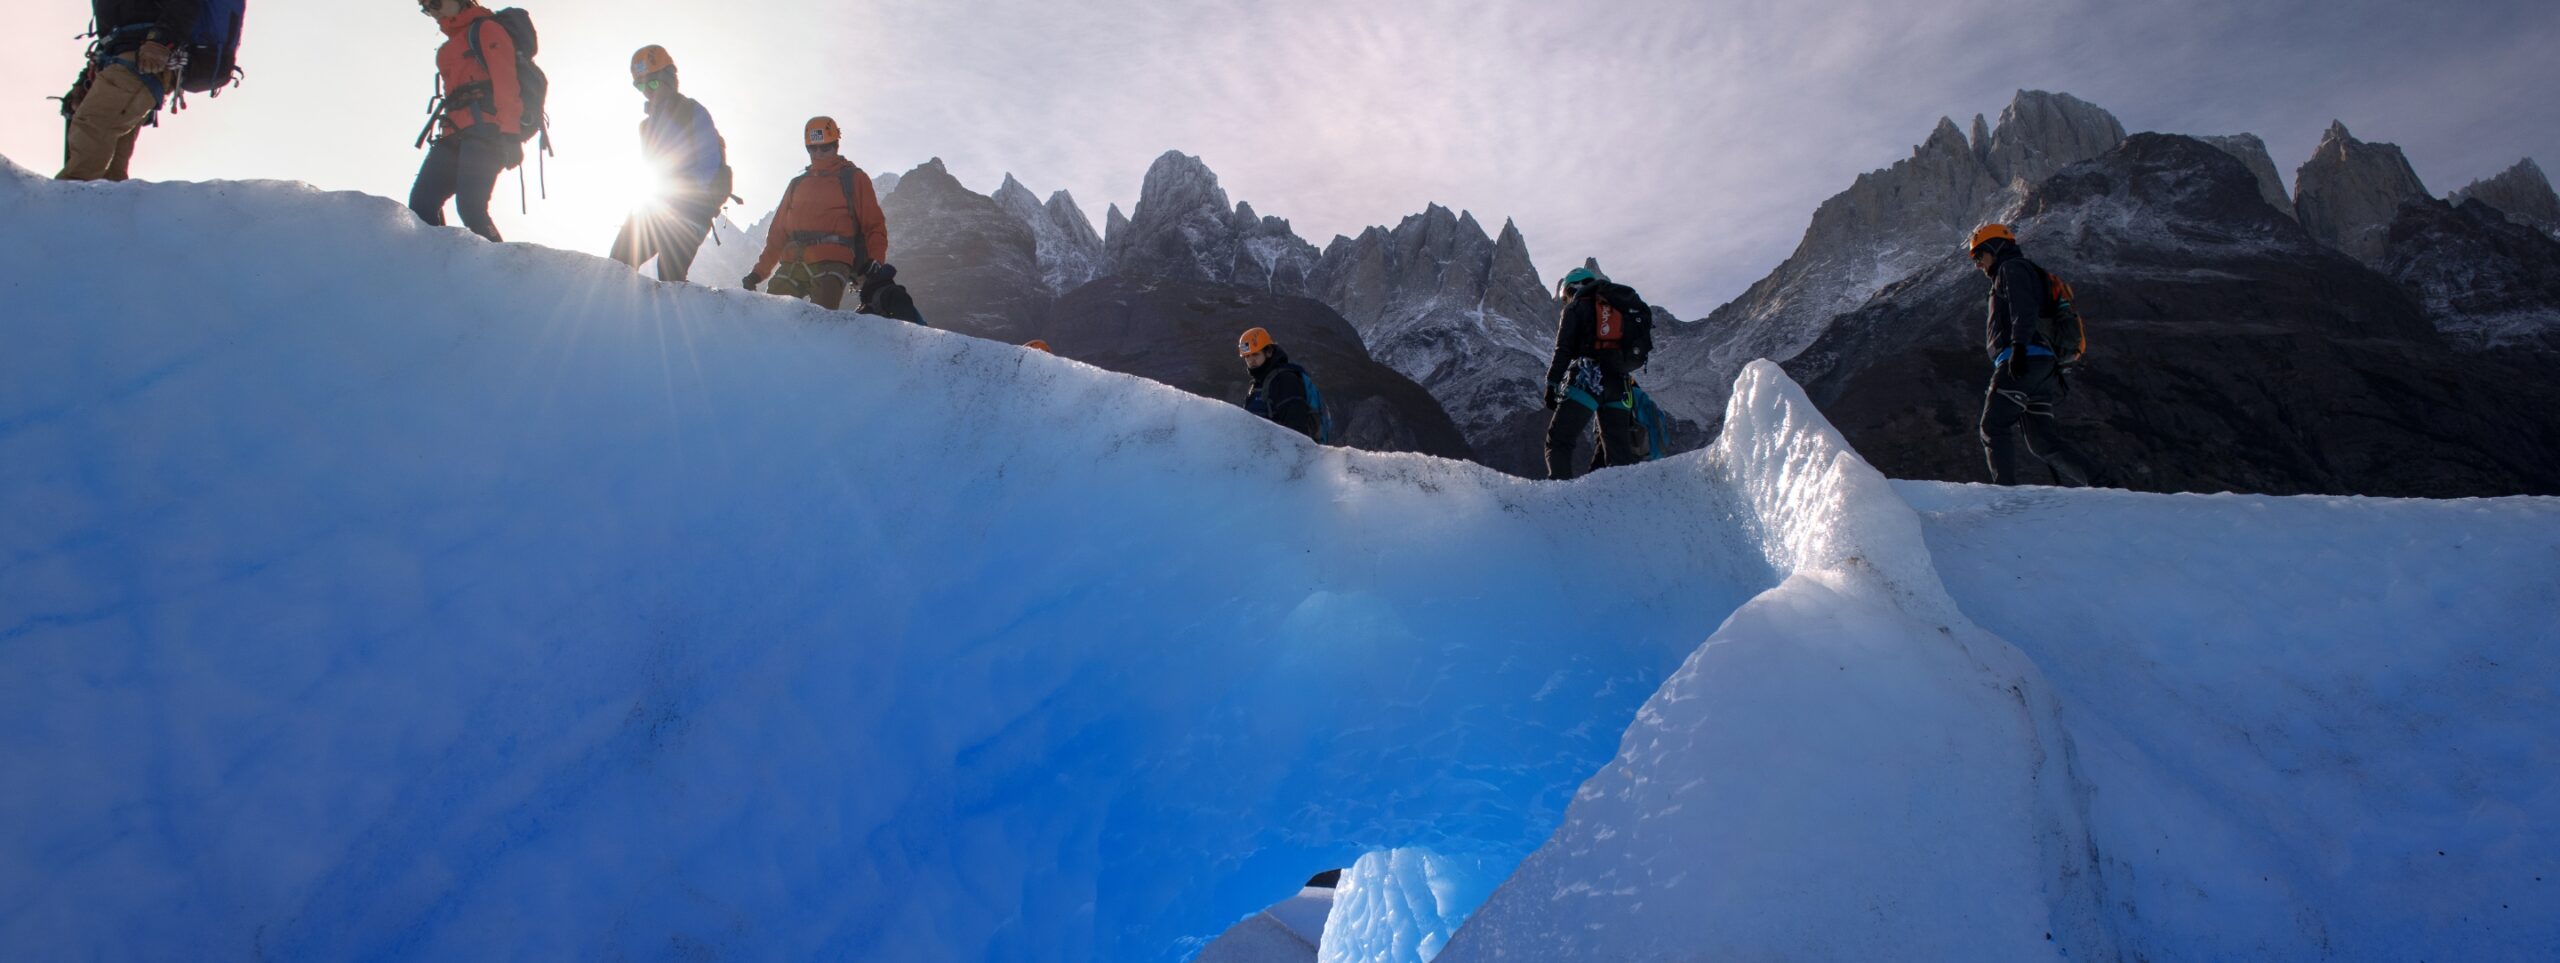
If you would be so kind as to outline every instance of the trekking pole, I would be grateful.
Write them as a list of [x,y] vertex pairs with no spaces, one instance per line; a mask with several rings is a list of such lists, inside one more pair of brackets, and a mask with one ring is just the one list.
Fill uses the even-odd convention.
[[527,196],[526,180],[519,164],[520,212],[529,216],[529,200]]

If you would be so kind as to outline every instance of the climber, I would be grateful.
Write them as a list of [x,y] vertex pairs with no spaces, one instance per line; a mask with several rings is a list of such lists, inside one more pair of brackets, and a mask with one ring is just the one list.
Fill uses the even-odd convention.
[[1237,349],[1253,380],[1246,407],[1249,411],[1321,443],[1329,443],[1329,416],[1311,375],[1302,367],[1290,361],[1265,328],[1257,327],[1246,330],[1238,339]]
[[1599,462],[1609,465],[1634,465],[1646,459],[1643,431],[1634,412],[1629,375],[1650,345],[1650,307],[1631,288],[1614,283],[1589,267],[1573,269],[1558,285],[1563,304],[1556,341],[1541,403],[1552,412],[1544,456],[1551,479],[1569,479],[1575,476],[1574,452],[1596,415],[1599,425]]
[[73,87],[62,99],[65,122],[65,162],[57,177],[62,180],[126,180],[141,126],[155,125],[171,94],[217,91],[237,78],[235,61],[240,35],[242,2],[234,0],[93,0],[94,41]]
[[658,173],[656,196],[641,198],[614,241],[611,256],[635,268],[655,257],[658,279],[670,282],[684,281],[722,206],[730,198],[732,176],[725,157],[725,144],[709,112],[696,100],[680,92],[678,70],[669,52],[652,44],[634,53],[630,66],[633,85],[644,96],[647,114],[639,129],[644,161]]
[[1978,428],[1995,485],[2016,485],[2016,434],[2022,423],[2029,450],[2069,484],[2087,486],[2095,481],[2092,467],[2059,434],[2053,407],[2069,390],[2046,330],[2046,319],[2054,310],[2046,272],[2024,256],[2013,231],[2006,224],[1992,223],[1977,229],[1969,238],[1968,252],[1975,265],[1992,280],[1987,318],[1985,349],[1995,367]]
[[435,20],[448,38],[435,55],[443,94],[434,127],[437,132],[412,188],[410,207],[425,223],[443,227],[445,202],[452,200],[465,227],[492,242],[503,240],[488,210],[499,174],[523,162],[522,123],[525,111],[518,74],[517,48],[510,32],[494,23],[475,29],[494,14],[473,0],[421,0],[420,12]]
[[846,288],[887,255],[889,246],[886,224],[870,177],[840,154],[842,133],[834,120],[823,116],[810,119],[804,127],[804,143],[811,159],[806,171],[789,183],[774,216],[763,253],[743,284],[751,291],[770,277],[770,293],[808,299],[830,310],[840,308]]

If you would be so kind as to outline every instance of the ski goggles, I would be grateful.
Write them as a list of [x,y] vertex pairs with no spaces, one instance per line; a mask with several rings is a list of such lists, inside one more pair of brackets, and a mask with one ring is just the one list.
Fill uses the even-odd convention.
[[654,92],[666,86],[666,79],[662,72],[637,79],[633,83],[634,88],[644,92]]

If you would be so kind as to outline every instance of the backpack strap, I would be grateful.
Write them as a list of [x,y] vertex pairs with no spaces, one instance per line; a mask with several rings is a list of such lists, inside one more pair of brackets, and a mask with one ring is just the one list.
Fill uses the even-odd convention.
[[852,223],[853,231],[851,246],[856,254],[856,266],[858,270],[867,270],[872,261],[867,244],[867,235],[864,231],[853,179],[856,167],[848,161],[838,172],[839,180],[849,219]]

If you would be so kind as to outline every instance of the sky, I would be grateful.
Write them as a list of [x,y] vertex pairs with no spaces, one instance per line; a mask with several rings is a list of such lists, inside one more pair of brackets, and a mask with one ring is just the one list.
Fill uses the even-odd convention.
[[[2262,135],[2288,180],[2334,118],[2366,140],[2400,144],[2432,191],[2442,195],[2529,157],[2560,163],[2560,5],[2544,0],[2262,0],[2147,0],[2139,3],[1648,0],[1566,3],[1531,0],[1136,0],[839,0],[830,3],[523,0],[541,28],[557,151],[525,210],[510,174],[494,208],[508,238],[601,252],[645,182],[634,129],[643,109],[625,67],[634,48],[663,43],[727,136],[741,195],[760,213],[802,163],[800,124],[822,112],[843,123],[849,156],[872,172],[901,172],[937,156],[971,189],[991,194],[1009,171],[1038,193],[1067,188],[1099,228],[1109,203],[1132,208],[1148,163],[1168,149],[1202,156],[1231,194],[1318,244],[1440,204],[1474,212],[1490,231],[1516,220],[1541,271],[1553,276],[1589,257],[1683,317],[1704,316],[1791,253],[1819,202],[1906,155],[1945,116],[1997,115],[2018,88],[2065,91],[2114,111],[2130,131]],[[406,199],[441,32],[402,0],[256,0],[242,53],[248,83],[145,130],[134,173],[148,179],[279,178]],[[0,57],[0,155],[47,174],[59,167],[61,126],[53,100],[77,73],[88,6],[59,0],[18,0]]]

